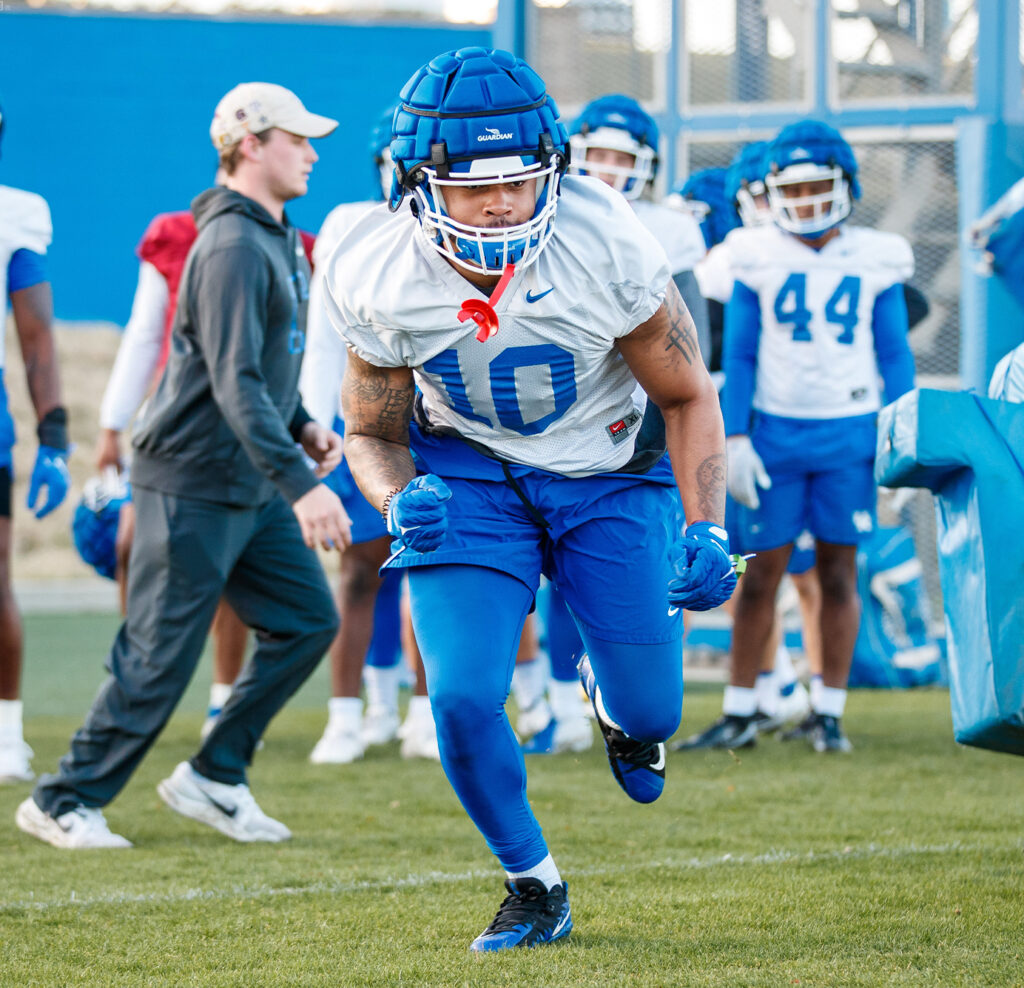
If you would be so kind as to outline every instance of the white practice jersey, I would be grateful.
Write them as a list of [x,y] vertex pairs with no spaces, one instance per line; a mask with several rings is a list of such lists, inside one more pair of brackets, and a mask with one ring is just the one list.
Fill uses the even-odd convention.
[[372,211],[339,244],[327,265],[328,311],[337,330],[361,358],[380,367],[411,366],[431,425],[480,444],[505,460],[576,477],[616,470],[631,460],[643,410],[633,398],[636,381],[615,343],[653,315],[663,302],[671,273],[665,252],[637,219],[626,200],[594,177],[571,176],[564,178],[552,237],[535,262],[513,278],[494,307],[500,321],[497,333],[482,343],[476,339],[477,324],[457,319],[463,300],[488,298],[460,274],[428,243],[414,216]]
[[[7,274],[11,258],[17,250],[26,249],[38,254],[45,254],[52,240],[52,227],[49,207],[42,197],[34,193],[0,185],[0,296],[4,300],[5,312],[8,295]],[[4,367],[4,334],[0,332],[0,368]]]
[[696,219],[687,211],[676,209],[646,200],[640,199],[630,201],[637,216],[666,252],[672,274],[694,270],[705,254],[706,249],[704,238]]
[[313,419],[330,430],[340,414],[340,388],[347,360],[345,341],[332,329],[325,305],[324,277],[330,256],[341,240],[365,214],[375,208],[387,213],[386,205],[376,200],[339,204],[327,215],[316,238],[313,250],[313,269],[307,313],[306,341],[299,382],[303,404]]
[[757,371],[753,408],[782,417],[825,419],[857,416],[879,410],[882,401],[874,346],[873,311],[877,297],[894,285],[908,281],[914,270],[913,256],[909,243],[900,235],[856,227],[841,226],[839,234],[817,251],[773,225],[732,231],[728,237],[734,278],[756,293],[760,307],[760,331],[757,353]]
[[730,231],[724,240],[712,247],[700,262],[695,266],[694,271],[701,293],[704,297],[726,305],[733,294],[734,280],[729,239],[735,231]]

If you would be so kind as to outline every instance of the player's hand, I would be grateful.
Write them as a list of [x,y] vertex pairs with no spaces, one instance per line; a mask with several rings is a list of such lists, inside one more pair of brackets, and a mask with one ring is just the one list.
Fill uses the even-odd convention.
[[304,452],[318,465],[314,472],[319,477],[324,477],[333,471],[341,462],[343,449],[343,441],[341,436],[331,430],[325,428],[312,420],[304,425],[300,435],[300,442]]
[[95,462],[97,470],[101,475],[107,468],[113,468],[120,472],[123,464],[120,451],[120,432],[114,429],[102,428],[96,443]]
[[[69,489],[70,481],[66,460],[68,451],[40,445],[31,475],[27,499],[27,507],[35,512],[36,519],[43,518],[59,506],[65,498]],[[35,509],[43,486],[47,489],[46,497],[41,507]]]
[[758,509],[761,503],[756,488],[770,489],[773,485],[760,457],[754,449],[749,436],[743,435],[729,436],[726,441],[727,455],[727,486],[729,494],[739,503],[751,509]]
[[299,522],[305,544],[312,549],[319,545],[325,549],[336,549],[341,550],[351,544],[351,522],[339,498],[324,483],[319,483],[292,504],[293,510]]
[[404,489],[392,497],[388,507],[387,526],[391,535],[416,552],[430,552],[436,550],[444,540],[448,526],[446,502],[451,498],[452,492],[440,478],[432,474],[414,478]]
[[669,582],[668,595],[670,604],[683,610],[707,610],[718,606],[728,600],[736,587],[737,579],[729,552],[728,534],[722,527],[706,521],[700,521],[688,526],[681,537],[671,547],[671,559],[674,576]]

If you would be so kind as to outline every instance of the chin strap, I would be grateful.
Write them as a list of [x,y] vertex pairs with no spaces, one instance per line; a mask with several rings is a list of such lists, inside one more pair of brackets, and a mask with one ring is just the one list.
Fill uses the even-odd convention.
[[476,337],[478,341],[483,342],[487,340],[497,332],[499,325],[499,320],[494,308],[514,275],[516,265],[509,263],[505,268],[501,277],[491,295],[489,302],[473,299],[464,300],[457,317],[461,323],[471,318],[479,327]]

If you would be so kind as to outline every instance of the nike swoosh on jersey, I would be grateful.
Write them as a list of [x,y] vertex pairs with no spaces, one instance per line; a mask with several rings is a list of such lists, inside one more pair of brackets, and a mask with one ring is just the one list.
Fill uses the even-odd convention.
[[552,287],[545,291],[535,295],[532,294],[530,290],[527,290],[525,298],[528,303],[533,303],[538,301],[554,290],[554,288]]
[[673,617],[679,613],[679,608],[671,605],[668,609],[667,614],[668,617]]

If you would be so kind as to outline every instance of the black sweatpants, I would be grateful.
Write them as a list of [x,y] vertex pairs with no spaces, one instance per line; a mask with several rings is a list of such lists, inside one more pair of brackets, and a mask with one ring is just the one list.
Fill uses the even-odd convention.
[[40,778],[34,793],[36,803],[55,817],[79,805],[103,807],[118,794],[169,719],[193,675],[222,594],[244,623],[256,631],[257,644],[214,728],[190,763],[204,776],[228,784],[244,783],[252,754],[269,721],[314,670],[336,633],[339,620],[323,570],[314,552],[304,545],[295,513],[280,495],[259,507],[239,508],[135,487],[133,494],[136,516],[135,538],[130,556],[127,613],[107,660],[108,676],[56,773]]

